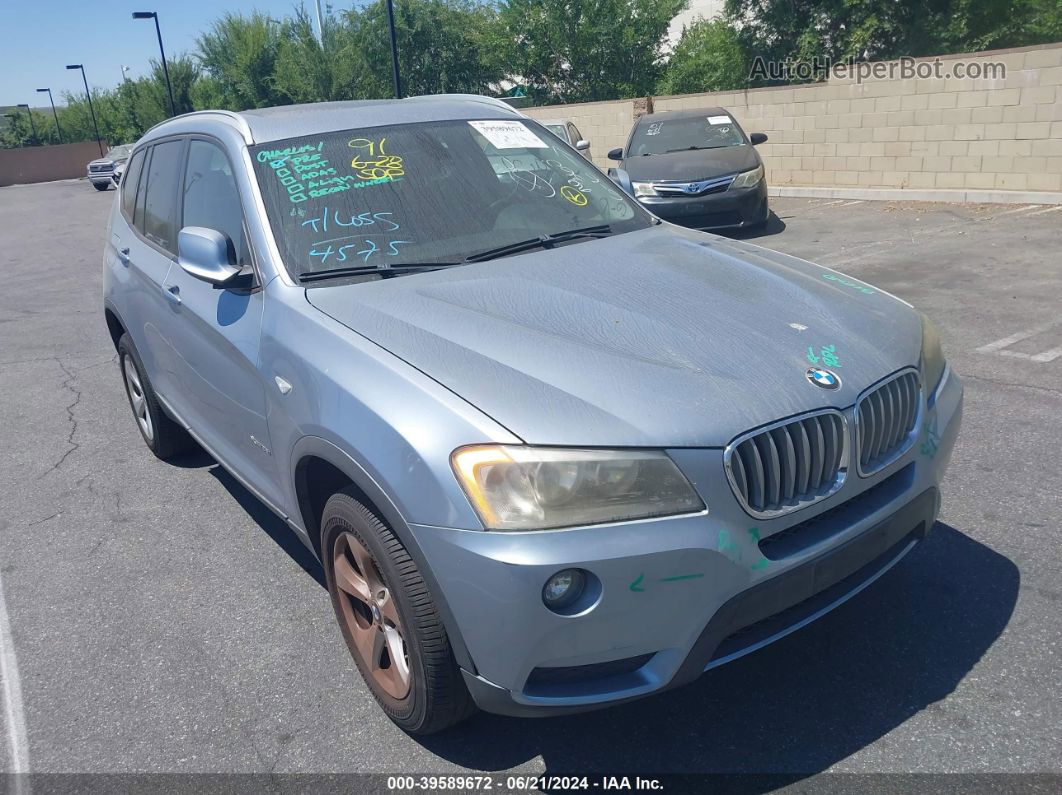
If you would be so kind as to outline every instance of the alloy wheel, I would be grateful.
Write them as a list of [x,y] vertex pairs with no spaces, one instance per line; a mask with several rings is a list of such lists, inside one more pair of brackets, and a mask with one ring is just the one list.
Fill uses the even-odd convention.
[[363,669],[385,693],[397,700],[402,700],[410,693],[411,675],[404,631],[391,589],[385,583],[378,568],[365,546],[351,532],[343,532],[336,539],[333,551],[333,572],[341,616],[358,655]]
[[154,440],[154,430],[144,390],[134,362],[128,354],[123,357],[122,367],[125,378],[126,386],[132,408],[138,424],[143,434],[149,443]]

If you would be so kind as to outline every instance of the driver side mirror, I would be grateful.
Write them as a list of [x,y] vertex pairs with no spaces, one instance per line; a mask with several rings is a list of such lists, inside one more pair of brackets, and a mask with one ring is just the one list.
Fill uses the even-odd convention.
[[623,158],[623,152],[622,148],[614,148],[607,153],[608,159],[617,161],[621,161]]
[[178,264],[191,276],[217,286],[223,286],[239,273],[240,269],[231,264],[233,257],[233,245],[228,236],[216,230],[202,227],[189,226],[181,229],[178,235]]
[[755,146],[764,143],[768,141],[768,136],[764,133],[759,132],[755,132],[750,134],[749,138],[752,145]]
[[584,151],[590,148],[590,142],[585,139],[579,139],[574,146],[577,151]]

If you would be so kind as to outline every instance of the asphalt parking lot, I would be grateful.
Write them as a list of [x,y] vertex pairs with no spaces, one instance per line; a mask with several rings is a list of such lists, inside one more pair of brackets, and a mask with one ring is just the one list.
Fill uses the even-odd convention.
[[952,365],[966,384],[965,422],[944,488],[944,512],[929,539],[884,578],[826,618],[681,690],[600,713],[533,721],[481,715],[450,733],[415,741],[396,728],[378,711],[347,655],[316,565],[283,524],[204,454],[171,465],[157,461],[142,444],[126,402],[100,305],[104,220],[115,195],[72,181],[0,189],[0,573],[6,609],[5,662],[16,652],[23,721],[9,709],[3,729],[34,772],[498,772],[776,772],[801,777],[826,771],[1061,772],[1062,766],[1062,405],[1062,207],[888,203],[774,198],[776,217],[756,242],[848,272],[906,299],[938,322]]

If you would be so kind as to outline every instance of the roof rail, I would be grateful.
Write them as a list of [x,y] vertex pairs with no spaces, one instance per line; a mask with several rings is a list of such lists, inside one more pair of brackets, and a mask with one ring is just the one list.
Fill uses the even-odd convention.
[[147,130],[142,137],[147,135],[154,130],[175,120],[195,116],[199,116],[212,114],[222,116],[234,122],[236,127],[239,129],[243,136],[247,145],[251,145],[255,142],[249,125],[244,117],[237,113],[229,110],[210,109],[206,110],[194,111],[176,116],[170,118],[158,123]]

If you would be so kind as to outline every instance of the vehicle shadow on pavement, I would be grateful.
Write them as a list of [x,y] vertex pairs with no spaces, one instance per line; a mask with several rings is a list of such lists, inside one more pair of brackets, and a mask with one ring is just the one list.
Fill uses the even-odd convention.
[[213,464],[208,471],[229,493],[243,509],[271,539],[323,588],[327,588],[323,570],[319,562],[284,521],[275,514],[220,465],[215,462],[213,458],[209,458],[209,463]]
[[711,672],[687,687],[606,710],[556,718],[518,719],[482,714],[440,735],[416,739],[435,754],[460,765],[486,771],[506,770],[541,755],[547,773],[781,773],[773,787],[820,772],[867,746],[922,710],[947,710],[942,702],[960,683],[1006,628],[1016,603],[1020,578],[1018,568],[1008,559],[944,523],[937,523],[927,540],[877,582],[827,616],[775,644]]
[[741,240],[754,240],[779,234],[786,229],[786,224],[774,211],[770,211],[768,219],[764,225],[758,229],[740,230],[730,231],[722,230],[719,234]]

